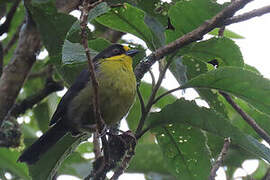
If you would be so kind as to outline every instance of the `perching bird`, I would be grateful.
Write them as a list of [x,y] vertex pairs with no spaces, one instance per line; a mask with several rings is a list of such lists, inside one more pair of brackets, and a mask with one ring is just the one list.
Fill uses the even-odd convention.
[[[99,85],[99,96],[101,113],[106,125],[111,125],[116,123],[122,119],[125,116],[132,105],[135,97],[136,89],[136,81],[132,66],[132,57],[139,52],[136,50],[131,50],[129,47],[118,44],[113,44],[98,54],[93,60],[95,67],[95,72]],[[93,89],[89,71],[86,69],[82,71],[73,84],[62,98],[51,120],[50,125],[53,126],[28,148],[23,152],[17,161],[33,164],[58,141],[67,133],[78,134],[85,131],[94,132],[95,127],[95,123],[92,100],[93,94]]]

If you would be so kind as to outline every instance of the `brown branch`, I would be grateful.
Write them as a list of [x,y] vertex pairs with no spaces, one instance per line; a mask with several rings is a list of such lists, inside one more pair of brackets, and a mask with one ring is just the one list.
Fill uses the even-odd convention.
[[267,6],[257,9],[255,9],[249,12],[245,13],[241,15],[235,16],[225,20],[223,24],[223,25],[227,25],[240,22],[248,20],[255,17],[264,15],[265,14],[270,13],[270,5],[268,6]]
[[0,77],[1,77],[3,69],[4,61],[3,63],[4,59],[4,52],[2,43],[0,41]]
[[155,77],[151,69],[149,69],[149,71],[152,81],[152,91],[156,83]]
[[231,142],[230,138],[225,138],[224,140],[224,144],[220,154],[219,155],[217,159],[213,165],[213,166],[210,173],[209,180],[215,180],[216,173],[218,169],[219,169],[222,164],[227,153],[229,148],[229,146]]
[[47,75],[51,74],[54,69],[53,66],[49,65],[50,66],[46,66],[43,70],[42,68],[39,72],[33,72],[28,75],[28,80],[35,78],[47,76],[49,77],[51,77]]
[[15,104],[11,110],[10,116],[17,117],[21,114],[26,113],[24,112],[28,109],[31,109],[34,105],[39,103],[40,102],[46,97],[52,93],[63,89],[64,88],[63,85],[58,82],[53,81],[52,79],[48,79],[45,86],[41,91],[34,95],[27,98],[20,103],[19,104]]
[[1,75],[0,82],[0,126],[2,123],[4,118],[7,114],[13,105],[25,80],[33,65],[36,60],[36,55],[40,49],[40,37],[39,33],[36,28],[35,24],[29,15],[27,15],[26,24],[23,25],[19,38],[17,47],[14,53],[12,58],[7,66],[3,70],[2,77]]
[[101,151],[99,139],[98,134],[98,132],[95,132],[93,135],[93,144],[94,146],[93,151],[95,155],[95,160],[97,160],[100,156],[101,158]]
[[134,154],[133,150],[132,153],[130,152],[129,151],[123,160],[121,164],[116,170],[113,175],[110,179],[111,180],[117,180],[121,174],[123,174],[126,168],[128,167],[129,163],[131,160]]
[[144,75],[150,68],[154,63],[163,57],[173,52],[174,52],[187,45],[198,40],[201,40],[205,34],[206,34],[212,30],[217,27],[223,26],[224,21],[228,18],[232,17],[239,9],[241,9],[247,4],[253,0],[236,0],[229,5],[225,8],[219,13],[211,19],[207,21],[199,27],[196,29],[186,34],[172,42],[158,49],[147,57],[146,57],[144,61],[140,62],[136,67],[134,71],[138,82],[139,81],[140,81]]
[[94,95],[93,98],[93,103],[95,118],[99,133],[101,133],[103,129],[105,124],[103,119],[102,119],[100,110],[98,86],[99,86],[95,73],[95,68],[90,55],[90,50],[88,46],[87,36],[87,32],[86,30],[87,26],[87,22],[88,16],[90,10],[97,5],[103,1],[101,0],[100,1],[93,3],[95,4],[90,4],[89,5],[88,0],[83,0],[81,11],[80,24],[81,28],[82,44],[85,50],[85,52],[87,59],[90,76],[93,88]]
[[21,0],[16,0],[10,9],[10,10],[6,16],[6,20],[5,21],[0,27],[0,37],[3,34],[8,32],[10,27],[11,22],[14,16],[18,6],[19,6]]
[[[98,87],[98,82],[96,78],[95,72],[95,68],[90,56],[90,50],[88,46],[87,36],[87,32],[86,30],[87,26],[87,22],[89,11],[97,5],[103,1],[101,0],[97,1],[91,4],[88,0],[83,0],[81,9],[81,13],[80,22],[81,30],[82,44],[85,50],[86,55],[87,59],[90,76],[93,88],[94,95],[92,100],[93,102],[94,113],[95,119],[97,125],[97,129],[99,133],[99,134],[103,134],[103,131],[105,127],[105,123],[101,115],[100,109],[100,105]],[[108,142],[106,136],[102,135],[101,139],[104,155],[104,160],[102,160],[102,164],[99,169],[97,173],[93,173],[94,177],[94,179],[98,179],[103,178],[104,174],[108,171],[108,167],[107,166],[109,163],[109,155]],[[87,177],[87,178],[91,178],[92,173]]]
[[137,84],[137,92],[138,98],[140,102],[141,108],[141,113],[144,114],[146,110],[145,108],[145,104],[142,96],[139,88],[139,84]]
[[172,58],[170,62],[169,60],[166,65],[162,71],[160,72],[158,80],[155,86],[152,91],[147,104],[145,108],[144,112],[142,112],[141,118],[139,122],[138,126],[136,130],[136,138],[137,136],[141,131],[143,127],[147,116],[150,111],[153,104],[153,102],[155,99],[156,93],[157,93],[160,86],[163,80],[167,70],[169,67],[172,61]]
[[270,144],[270,137],[267,132],[266,132],[257,124],[255,120],[242,110],[240,106],[238,106],[228,94],[224,92],[219,91],[219,92],[233,108],[237,111],[246,122],[257,132],[259,136],[263,139],[269,144]]

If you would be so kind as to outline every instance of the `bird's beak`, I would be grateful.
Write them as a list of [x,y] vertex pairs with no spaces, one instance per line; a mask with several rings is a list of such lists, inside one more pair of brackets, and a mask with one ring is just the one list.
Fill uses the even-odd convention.
[[131,50],[126,51],[126,55],[129,56],[134,57],[132,56],[136,55],[139,51],[135,49],[131,49]]

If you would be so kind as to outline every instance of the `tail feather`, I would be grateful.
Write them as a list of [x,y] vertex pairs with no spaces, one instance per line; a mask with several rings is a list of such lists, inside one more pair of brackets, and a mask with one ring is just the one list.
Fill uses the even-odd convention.
[[60,122],[58,122],[45,133],[29,147],[25,150],[19,158],[18,161],[21,162],[25,162],[28,164],[32,164],[36,162],[40,157],[40,156],[46,152],[59,140],[68,132],[68,129]]

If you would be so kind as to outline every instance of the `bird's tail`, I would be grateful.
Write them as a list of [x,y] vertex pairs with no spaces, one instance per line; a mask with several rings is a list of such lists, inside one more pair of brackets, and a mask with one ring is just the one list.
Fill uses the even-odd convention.
[[25,162],[28,164],[32,164],[36,162],[40,157],[40,156],[46,152],[59,140],[68,132],[68,129],[60,122],[57,123],[52,127],[44,134],[29,147],[25,150],[19,158],[18,161],[21,162]]

